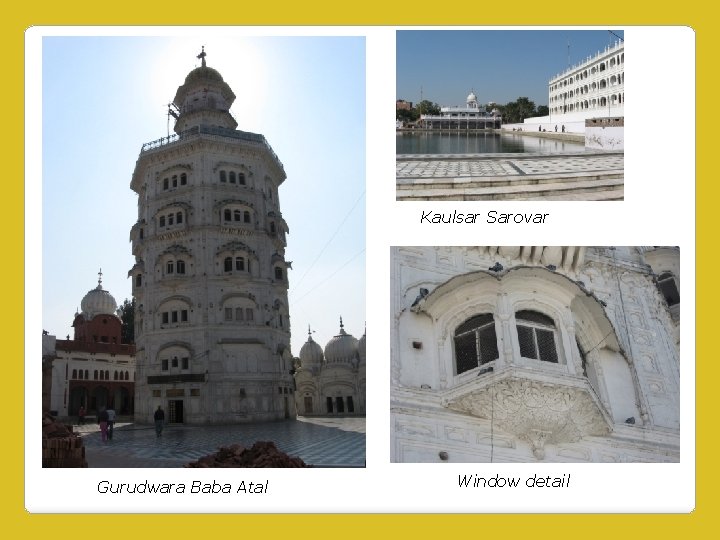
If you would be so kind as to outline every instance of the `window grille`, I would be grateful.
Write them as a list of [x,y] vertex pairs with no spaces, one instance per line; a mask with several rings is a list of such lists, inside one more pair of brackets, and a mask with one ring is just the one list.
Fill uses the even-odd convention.
[[549,317],[540,313],[528,310],[523,310],[516,313],[517,330],[521,356],[527,358],[550,362],[554,363],[558,363],[558,359],[555,338],[555,328],[553,320]]
[[457,327],[454,338],[456,367],[456,373],[460,374],[497,359],[499,355],[498,352],[494,318],[492,314],[480,314],[469,319]]

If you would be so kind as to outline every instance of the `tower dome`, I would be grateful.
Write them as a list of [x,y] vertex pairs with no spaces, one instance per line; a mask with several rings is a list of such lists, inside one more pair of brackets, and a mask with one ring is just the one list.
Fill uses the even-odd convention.
[[192,70],[186,77],[183,85],[178,88],[173,103],[175,110],[171,109],[168,112],[176,118],[175,131],[179,136],[185,130],[202,126],[208,126],[233,130],[237,127],[237,123],[229,111],[236,97],[232,90],[217,70],[206,66],[204,46],[202,52],[196,57],[202,60],[202,65]]
[[325,359],[328,364],[335,363],[356,363],[358,356],[358,340],[351,335],[346,333],[343,326],[342,319],[340,317],[340,330],[339,334],[333,337],[327,344],[325,348]]
[[117,310],[117,303],[113,296],[107,291],[102,288],[102,272],[100,272],[97,287],[89,291],[84,297],[81,302],[81,308],[83,316],[88,320],[99,314],[106,314],[115,315]]
[[323,361],[323,351],[321,346],[312,339],[310,327],[308,327],[308,340],[302,347],[299,354],[299,357],[301,361],[301,365],[306,368],[316,365],[320,365]]

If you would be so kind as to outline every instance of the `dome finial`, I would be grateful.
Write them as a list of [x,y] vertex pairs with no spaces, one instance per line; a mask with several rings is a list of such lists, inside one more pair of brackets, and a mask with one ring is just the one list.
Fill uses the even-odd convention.
[[343,329],[344,327],[342,319],[342,316],[340,316],[340,328]]
[[101,267],[98,273],[99,278],[98,279],[98,289],[102,289],[102,270]]
[[204,50],[204,46],[203,44],[201,53],[198,55],[197,56],[198,59],[201,59],[201,63],[202,67],[206,67],[206,62],[205,60],[206,54]]

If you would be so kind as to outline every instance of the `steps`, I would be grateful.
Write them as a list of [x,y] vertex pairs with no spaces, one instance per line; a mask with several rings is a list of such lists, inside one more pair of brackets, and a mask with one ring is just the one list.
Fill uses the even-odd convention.
[[537,175],[492,177],[424,178],[398,178],[396,195],[398,201],[431,201],[524,200],[624,200],[624,171],[609,171],[600,173]]

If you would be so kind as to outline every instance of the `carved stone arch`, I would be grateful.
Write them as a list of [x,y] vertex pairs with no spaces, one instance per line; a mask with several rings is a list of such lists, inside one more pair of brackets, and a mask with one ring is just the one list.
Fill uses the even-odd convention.
[[162,299],[158,302],[155,308],[155,312],[160,311],[160,309],[164,304],[169,303],[174,301],[178,301],[187,304],[188,309],[192,309],[192,305],[193,305],[192,301],[189,297],[182,295],[174,295]]
[[190,343],[182,341],[172,341],[163,344],[157,351],[155,360],[157,361],[160,360],[163,351],[174,348],[179,348],[187,350],[190,358],[193,358],[195,354],[194,349]]
[[256,298],[252,293],[240,292],[230,292],[232,293],[227,293],[221,297],[220,305],[224,305],[227,301],[231,299],[236,298],[248,299],[255,303],[256,308],[258,305]]
[[155,174],[156,180],[167,174],[171,174],[176,171],[179,172],[188,172],[193,170],[191,162],[186,164],[175,164],[165,168],[159,171]]

